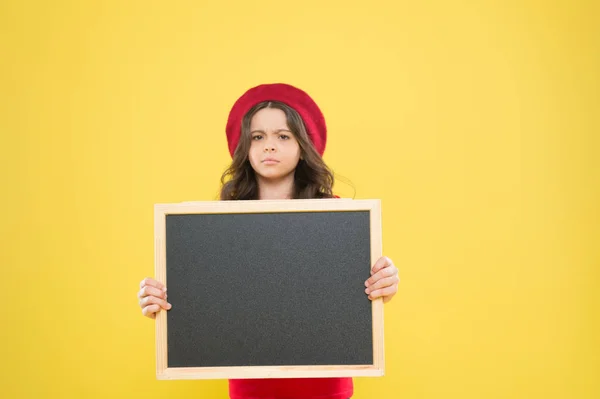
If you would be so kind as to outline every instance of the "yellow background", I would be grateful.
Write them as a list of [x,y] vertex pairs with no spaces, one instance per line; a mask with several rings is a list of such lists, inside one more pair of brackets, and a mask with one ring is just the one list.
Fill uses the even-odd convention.
[[[0,129],[2,306],[0,396],[8,398],[227,398],[226,381],[155,381],[153,322],[141,316],[136,296],[140,279],[153,273],[153,203],[216,199],[220,174],[230,161],[223,128],[231,104],[248,88],[264,82],[287,82],[303,88],[315,98],[326,115],[330,134],[325,159],[338,175],[354,184],[357,198],[381,198],[383,207],[384,252],[399,266],[402,279],[397,297],[385,307],[386,377],[357,379],[355,398],[600,398],[600,346],[598,277],[600,233],[599,203],[600,9],[597,1],[257,1],[66,1],[40,2],[11,0],[0,2]],[[354,196],[354,188],[338,179],[337,192],[343,196]]]

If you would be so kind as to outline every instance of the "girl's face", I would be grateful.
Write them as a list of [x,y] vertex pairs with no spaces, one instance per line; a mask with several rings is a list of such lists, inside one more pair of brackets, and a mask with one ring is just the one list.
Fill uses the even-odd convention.
[[249,153],[249,160],[253,169],[259,178],[271,180],[278,180],[288,177],[293,177],[294,171],[299,161],[301,153],[299,144],[295,137],[289,129],[285,113],[282,110],[274,108],[265,108],[260,110],[252,117],[250,127],[251,141]]

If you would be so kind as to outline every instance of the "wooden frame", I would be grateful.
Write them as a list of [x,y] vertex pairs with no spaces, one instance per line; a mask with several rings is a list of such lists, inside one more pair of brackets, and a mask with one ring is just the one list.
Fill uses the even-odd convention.
[[[162,310],[156,315],[156,367],[157,379],[163,380],[176,379],[207,379],[290,378],[337,377],[384,376],[384,339],[383,316],[383,300],[379,298],[372,301],[373,363],[368,365],[294,366],[209,367],[185,367],[169,368],[167,360],[167,322],[166,311]],[[277,200],[188,202],[169,204],[156,204],[154,209],[155,225],[155,278],[166,285],[166,216],[176,214],[247,213],[345,211],[370,211],[371,267],[382,255],[381,218],[380,200],[322,199],[314,200]]]

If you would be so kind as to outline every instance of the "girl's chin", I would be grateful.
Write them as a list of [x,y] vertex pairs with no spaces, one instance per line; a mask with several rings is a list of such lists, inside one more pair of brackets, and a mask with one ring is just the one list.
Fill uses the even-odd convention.
[[293,176],[293,171],[289,173],[270,173],[262,171],[258,171],[260,172],[256,172],[257,176],[261,179],[267,181],[279,181],[291,175]]

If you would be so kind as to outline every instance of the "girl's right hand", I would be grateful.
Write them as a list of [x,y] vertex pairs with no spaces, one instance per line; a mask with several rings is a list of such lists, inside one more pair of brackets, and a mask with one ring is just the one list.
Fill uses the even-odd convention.
[[166,301],[167,295],[165,286],[154,279],[148,277],[140,282],[140,290],[138,293],[139,304],[142,310],[143,315],[150,318],[155,319],[157,313],[162,309],[168,310],[171,309],[172,305]]

